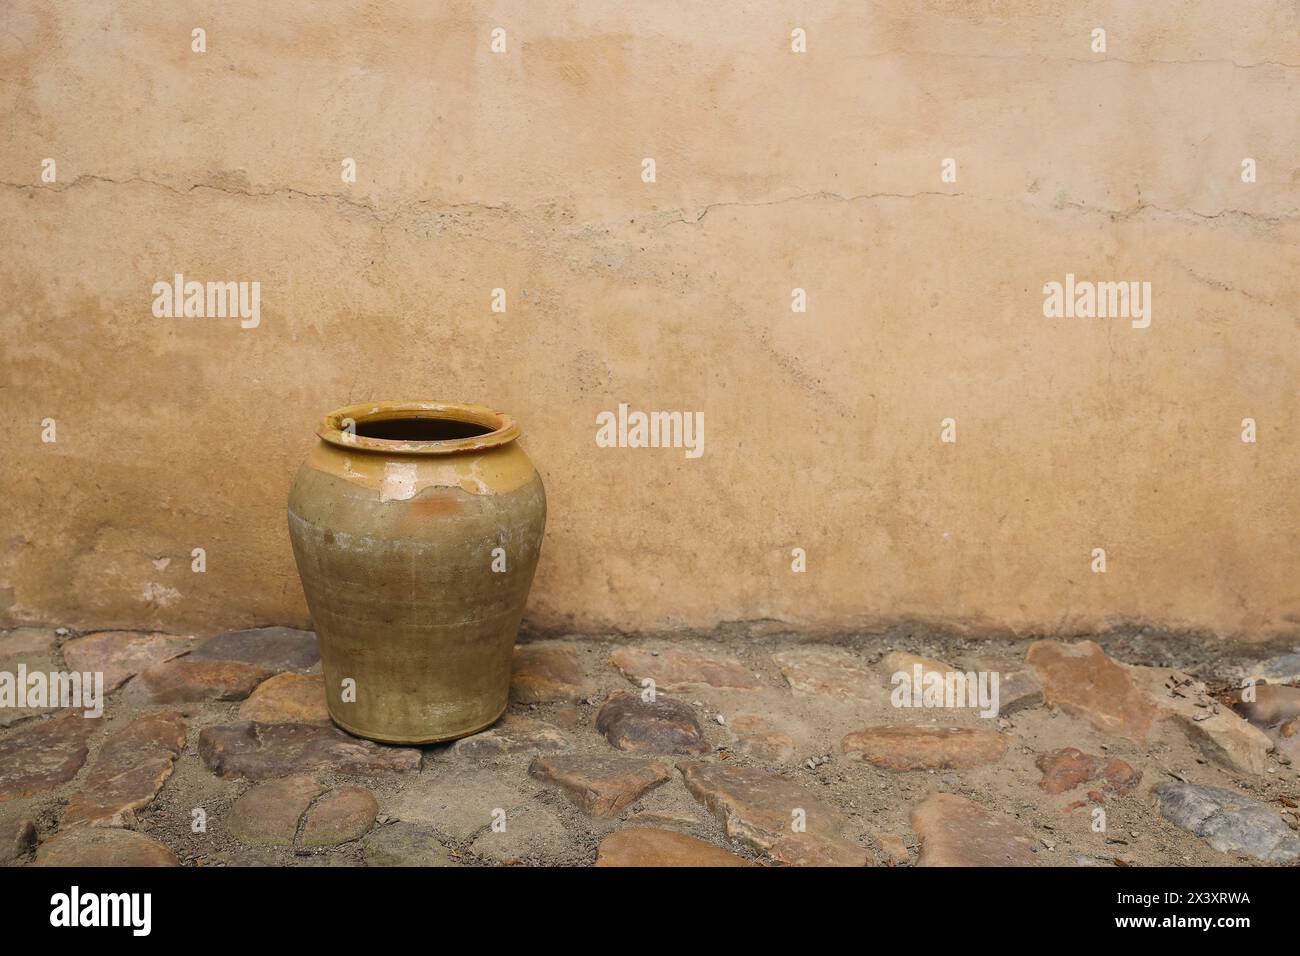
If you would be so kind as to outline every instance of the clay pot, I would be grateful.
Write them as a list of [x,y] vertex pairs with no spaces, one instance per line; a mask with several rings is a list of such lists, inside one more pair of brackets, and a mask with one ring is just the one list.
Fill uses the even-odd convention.
[[351,734],[384,742],[408,744],[449,740],[483,730],[501,715],[508,700],[513,646],[538,559],[545,522],[545,493],[540,477],[516,440],[521,432],[511,419],[481,406],[424,402],[380,402],[344,407],[328,415],[317,431],[320,440],[299,469],[289,496],[288,521],[295,558],[320,645],[330,716]]

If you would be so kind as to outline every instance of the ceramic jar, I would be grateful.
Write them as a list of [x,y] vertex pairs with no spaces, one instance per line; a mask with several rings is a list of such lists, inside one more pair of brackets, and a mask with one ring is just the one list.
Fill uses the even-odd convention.
[[521,432],[510,418],[482,406],[425,402],[377,402],[341,408],[327,415],[317,432],[320,439],[298,471],[289,496],[288,520],[294,555],[319,642],[330,716],[340,727],[357,736],[390,743],[419,744],[455,739],[487,728],[507,705],[514,642],[539,556],[547,507],[542,481],[517,440]]

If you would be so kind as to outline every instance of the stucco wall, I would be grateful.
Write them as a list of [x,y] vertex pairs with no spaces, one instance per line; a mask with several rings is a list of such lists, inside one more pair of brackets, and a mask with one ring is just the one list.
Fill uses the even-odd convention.
[[[5,621],[197,629],[307,619],[282,517],[288,487],[322,413],[377,397],[477,401],[514,414],[550,493],[550,520],[529,617],[543,627],[646,629],[772,619],[809,627],[847,627],[913,617],[958,626],[1065,632],[1135,620],[1256,639],[1300,628],[1298,135],[1298,7],[1292,2],[1111,3],[1039,2],[583,3],[13,2],[0,7],[0,307],[3,311],[0,604]],[[704,413],[706,450],[597,448],[596,416],[619,406]],[[186,279],[261,282],[260,324],[153,316],[154,282]],[[1043,317],[1043,285],[1066,277],[1152,283],[1152,321]],[[791,572],[793,547],[807,549],[807,572]],[[793,288],[807,290],[807,312],[791,312]],[[942,419],[956,419],[956,443],[941,442]],[[1240,440],[1245,417],[1257,419],[1257,442]],[[493,27],[506,29],[506,53],[491,51]],[[356,159],[357,182],[341,181],[343,159]],[[1242,159],[1256,160],[1257,182],[1242,182]],[[492,312],[492,289],[506,290],[507,312]],[[807,31],[807,53],[791,51],[794,29]],[[56,160],[57,181],[41,182],[43,159]],[[943,159],[956,159],[956,183],[941,180]],[[191,51],[194,28],[206,30],[206,53]],[[1090,570],[1096,547],[1106,549],[1106,573]],[[1095,27],[1106,29],[1106,53],[1091,50]],[[206,549],[206,572],[190,571],[196,547]]]

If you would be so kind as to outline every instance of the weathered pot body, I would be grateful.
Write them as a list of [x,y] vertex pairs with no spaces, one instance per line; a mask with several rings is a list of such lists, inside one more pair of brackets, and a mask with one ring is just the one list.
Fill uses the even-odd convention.
[[297,565],[320,645],[329,711],[336,724],[356,735],[389,743],[427,743],[458,738],[485,728],[499,717],[507,704],[513,646],[539,556],[545,521],[545,493],[539,476],[516,440],[520,431],[508,418],[483,407],[422,402],[383,402],[342,408],[327,417],[318,431],[320,439],[298,471],[288,501],[289,529]]

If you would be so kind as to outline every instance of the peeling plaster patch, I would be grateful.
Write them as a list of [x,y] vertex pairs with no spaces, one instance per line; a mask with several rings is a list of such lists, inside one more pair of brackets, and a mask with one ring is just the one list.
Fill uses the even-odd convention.
[[151,559],[154,566],[158,571],[164,571],[171,564],[171,558],[167,557],[156,559]]
[[142,596],[145,603],[152,604],[165,608],[177,602],[182,596],[178,589],[150,582],[143,587]]
[[380,502],[394,500],[408,500],[417,493],[417,467],[414,463],[404,462],[386,462],[384,466],[384,477],[380,487]]
[[476,459],[473,463],[472,468],[473,474],[463,477],[459,484],[463,490],[473,494],[491,494],[491,489],[481,477],[481,460]]

